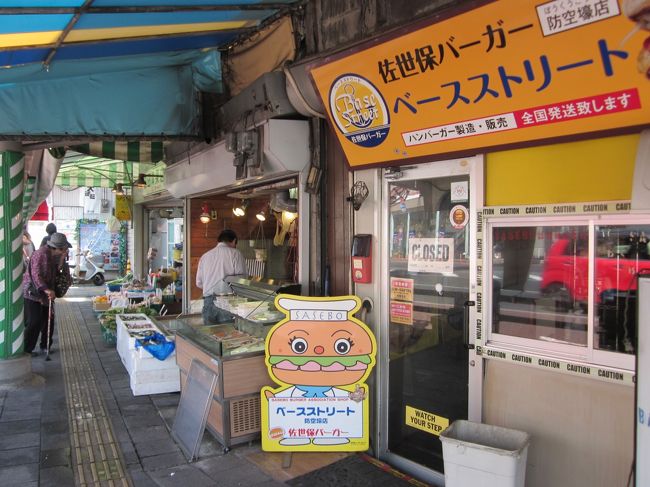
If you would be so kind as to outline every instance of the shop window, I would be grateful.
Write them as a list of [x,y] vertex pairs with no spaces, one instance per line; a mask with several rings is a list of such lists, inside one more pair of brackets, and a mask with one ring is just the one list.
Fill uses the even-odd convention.
[[488,265],[492,276],[489,298],[491,321],[489,339],[492,345],[523,347],[607,365],[633,368],[637,275],[650,271],[650,219],[630,221],[617,216],[602,217],[597,223],[586,216],[567,219],[532,222],[500,221],[489,224],[489,242],[491,249]]
[[632,354],[635,352],[635,331],[637,303],[637,274],[650,272],[650,253],[648,237],[650,233],[650,225],[602,225],[595,227],[595,242],[596,248],[594,312],[595,328],[594,346],[600,349]]

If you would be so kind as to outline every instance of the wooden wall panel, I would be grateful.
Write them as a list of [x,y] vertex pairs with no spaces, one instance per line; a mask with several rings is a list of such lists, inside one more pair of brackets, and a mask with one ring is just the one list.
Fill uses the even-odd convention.
[[326,130],[326,170],[327,212],[325,225],[327,236],[327,251],[326,264],[330,269],[330,284],[331,296],[350,294],[350,265],[351,243],[351,204],[345,199],[349,196],[350,182],[350,172],[346,160],[334,135],[331,130]]
[[[190,227],[190,266],[191,296],[192,300],[200,299],[203,291],[196,286],[196,274],[200,257],[205,253],[216,246],[219,233],[226,228],[234,230],[238,237],[239,241],[238,247],[246,257],[253,257],[251,248],[248,244],[248,239],[257,235],[260,227],[260,223],[255,216],[268,202],[268,198],[260,199],[251,199],[245,217],[236,217],[232,211],[234,199],[224,195],[190,199],[190,214],[188,223]],[[276,227],[276,220],[271,216],[267,215],[267,221],[261,226],[265,240],[272,242]],[[217,211],[217,219],[210,221],[207,225],[200,222],[201,208],[204,202],[208,204],[208,209]]]

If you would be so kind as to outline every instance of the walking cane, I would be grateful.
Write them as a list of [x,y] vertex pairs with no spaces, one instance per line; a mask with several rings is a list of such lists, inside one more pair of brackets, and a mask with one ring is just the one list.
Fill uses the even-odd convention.
[[48,312],[47,335],[46,339],[47,347],[45,362],[46,361],[51,361],[51,359],[49,355],[50,349],[50,341],[51,325],[52,299],[48,299]]

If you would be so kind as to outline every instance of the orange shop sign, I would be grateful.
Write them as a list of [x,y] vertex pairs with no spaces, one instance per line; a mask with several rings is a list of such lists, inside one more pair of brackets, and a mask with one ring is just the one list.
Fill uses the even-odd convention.
[[374,42],[363,50],[329,59],[311,69],[312,76],[350,165],[358,167],[436,155],[465,153],[477,149],[648,124],[650,99],[650,50],[643,43],[650,34],[642,29],[650,24],[650,14],[633,12],[632,2],[612,0],[556,0],[545,2],[526,0],[498,0],[481,7],[380,43]]

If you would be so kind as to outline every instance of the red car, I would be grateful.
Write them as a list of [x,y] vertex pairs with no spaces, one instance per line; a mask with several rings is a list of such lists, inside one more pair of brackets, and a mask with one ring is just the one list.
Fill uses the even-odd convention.
[[[555,241],[552,245],[545,259],[541,285],[542,293],[565,295],[567,301],[580,302],[588,302],[588,255],[586,242],[566,238]],[[636,290],[637,284],[636,275],[641,271],[650,272],[650,258],[647,247],[632,249],[632,246],[619,246],[619,253],[609,257],[597,256],[595,264],[595,296],[596,302],[600,302],[602,293],[609,290],[625,291]]]

